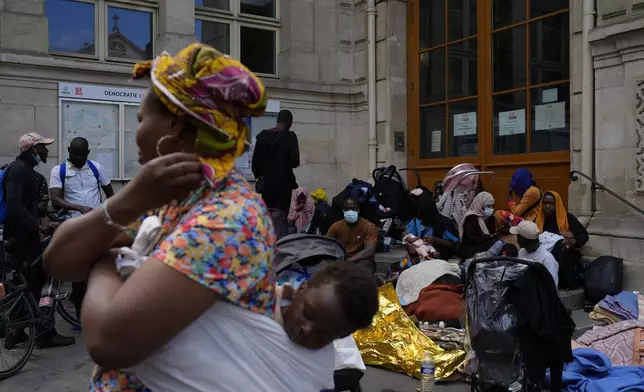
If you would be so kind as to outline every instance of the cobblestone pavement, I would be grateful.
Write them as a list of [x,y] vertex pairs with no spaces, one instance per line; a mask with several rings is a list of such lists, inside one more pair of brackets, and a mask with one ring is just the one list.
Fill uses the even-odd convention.
[[[59,332],[67,336],[77,336],[77,343],[71,347],[43,350],[35,349],[31,360],[19,374],[9,379],[0,382],[0,392],[86,392],[87,382],[93,366],[90,359],[85,350],[79,333],[70,332],[68,326],[62,321],[58,325]],[[369,368],[361,383],[364,392],[414,392],[420,385],[419,381],[406,376],[381,369]],[[435,392],[465,392],[470,389],[462,384],[438,385]]]

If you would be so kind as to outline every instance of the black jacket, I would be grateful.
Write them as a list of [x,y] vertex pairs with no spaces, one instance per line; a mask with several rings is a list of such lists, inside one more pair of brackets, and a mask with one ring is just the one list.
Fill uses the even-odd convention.
[[2,185],[7,209],[7,216],[5,221],[4,236],[6,239],[26,241],[30,240],[39,242],[39,208],[38,210],[40,186],[38,174],[34,169],[35,163],[30,155],[24,154],[19,157],[7,167]]
[[[532,375],[532,381],[538,383],[543,377],[547,368],[556,369],[563,369],[563,363],[572,361],[571,339],[575,328],[575,324],[559,297],[554,282],[547,269],[541,264],[532,263],[532,266],[514,281],[514,305],[518,308],[520,316],[519,342],[528,373]],[[561,377],[560,370],[552,373],[552,391],[561,391]]]
[[265,193],[274,193],[285,192],[289,193],[298,187],[293,170],[300,166],[300,158],[299,145],[297,135],[289,130],[276,131],[274,130],[264,130],[257,137],[252,162],[252,168],[255,178],[264,177],[265,185]]

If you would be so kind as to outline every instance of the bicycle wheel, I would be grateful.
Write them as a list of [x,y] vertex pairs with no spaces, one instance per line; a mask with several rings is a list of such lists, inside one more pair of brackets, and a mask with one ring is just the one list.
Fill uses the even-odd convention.
[[[76,310],[74,305],[70,299],[71,286],[62,282],[58,281],[58,284],[52,285],[54,289],[53,296],[56,300],[56,309],[61,317],[67,322],[73,326],[81,327],[80,321],[76,315]],[[64,291],[65,289],[69,289],[69,291]]]
[[15,286],[4,282],[7,294],[4,298],[0,300],[0,380],[11,377],[19,372],[26,364],[31,356],[35,345],[36,327],[38,321],[33,308],[29,306],[27,297],[29,294],[27,290],[16,291]]

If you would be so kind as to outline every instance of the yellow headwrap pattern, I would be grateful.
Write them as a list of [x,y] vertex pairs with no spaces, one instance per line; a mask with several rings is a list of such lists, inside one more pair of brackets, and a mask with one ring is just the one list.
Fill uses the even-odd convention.
[[267,98],[264,86],[256,75],[239,62],[207,45],[197,43],[184,48],[174,57],[165,52],[152,61],[142,62],[135,65],[133,75],[135,79],[150,76],[155,92],[172,113],[179,116],[188,115],[198,127],[198,134],[195,148],[200,158],[206,179],[213,185],[233,171],[236,159],[245,152],[250,133],[249,126],[243,119],[264,114]]

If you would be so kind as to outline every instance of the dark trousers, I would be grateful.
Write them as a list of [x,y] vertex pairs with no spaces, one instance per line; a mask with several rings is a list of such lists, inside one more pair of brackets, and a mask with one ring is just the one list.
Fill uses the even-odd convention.
[[[42,264],[42,260],[35,264],[33,263],[42,255],[42,248],[39,237],[32,240],[19,240],[11,243],[9,250],[12,258],[16,265],[16,269],[23,273],[29,289],[38,305],[41,297],[42,290],[47,280],[47,277]],[[55,328],[51,328],[46,330],[39,327],[37,331],[38,338],[45,340],[54,336],[57,334]],[[54,310],[51,313],[50,326],[55,324]]]
[[581,258],[581,250],[574,248],[564,250],[563,239],[555,244],[552,253],[559,265],[559,287],[563,289],[576,289],[579,285],[577,277],[580,266]]
[[292,192],[290,189],[285,191],[276,192],[270,191],[266,191],[262,196],[265,203],[269,209],[274,209],[278,210],[282,212],[288,217],[291,202]]
[[81,311],[82,303],[84,299],[87,289],[87,282],[77,282],[72,284],[72,293],[69,300],[73,303],[76,311],[76,317],[80,320]]

